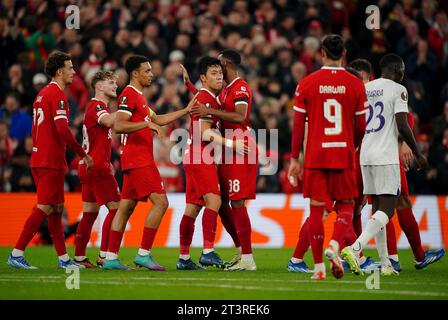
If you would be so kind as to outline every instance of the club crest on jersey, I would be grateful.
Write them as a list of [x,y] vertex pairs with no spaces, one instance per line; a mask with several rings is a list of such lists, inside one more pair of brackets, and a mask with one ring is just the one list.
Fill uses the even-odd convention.
[[97,104],[96,109],[98,111],[102,110],[102,106],[99,104]]
[[403,91],[401,94],[401,98],[403,101],[407,101],[408,97],[407,99],[407,95],[406,92]]
[[58,104],[61,109],[64,109],[65,107],[65,101],[61,100],[61,102],[60,100]]

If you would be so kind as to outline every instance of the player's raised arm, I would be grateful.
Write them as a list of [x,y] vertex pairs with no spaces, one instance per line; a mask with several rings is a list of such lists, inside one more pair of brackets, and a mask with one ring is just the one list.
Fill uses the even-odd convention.
[[150,116],[152,121],[158,125],[163,126],[168,124],[190,113],[191,109],[193,106],[197,101],[196,96],[197,98],[197,92],[196,95],[192,98],[187,106],[183,109],[170,113],[162,115],[157,115],[154,111],[153,113],[152,111]]
[[185,67],[181,64],[180,63],[181,72],[182,70],[183,80],[185,85],[189,90],[191,92],[194,94],[195,94],[199,91],[198,90],[190,80],[188,73],[188,72]]

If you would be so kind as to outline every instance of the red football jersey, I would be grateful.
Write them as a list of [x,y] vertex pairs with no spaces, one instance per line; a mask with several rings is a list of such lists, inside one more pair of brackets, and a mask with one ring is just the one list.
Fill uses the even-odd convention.
[[66,96],[59,86],[56,82],[51,82],[38,93],[33,105],[33,126],[32,130],[33,146],[33,150],[30,162],[32,168],[38,167],[56,169],[65,169],[67,166],[65,155],[66,151],[66,144],[59,136],[56,129],[55,121],[68,121],[69,113],[69,107]]
[[[201,118],[192,114],[191,117],[189,132],[189,150],[190,160],[193,156],[193,152],[202,152],[203,148],[207,146],[210,143],[206,141],[202,141],[201,137],[200,126],[200,121],[207,121],[212,123],[211,128],[217,128],[217,124],[220,119],[216,117],[211,115],[205,118]],[[207,106],[208,108],[219,109],[219,105],[216,99],[217,99],[216,95],[204,88],[201,88],[197,96],[197,101]],[[200,145],[200,147],[197,146]]]
[[238,77],[235,79],[222,90],[218,98],[218,102],[221,104],[221,109],[227,112],[236,112],[235,107],[235,103],[243,103],[247,105],[246,115],[243,123],[237,123],[226,121],[222,121],[221,125],[222,129],[242,129],[243,131],[250,130],[251,126],[250,119],[250,115],[252,99],[252,94],[247,82]]
[[355,168],[354,147],[354,123],[355,115],[360,115],[367,112],[367,101],[364,84],[361,80],[346,71],[341,67],[324,67],[320,70],[315,72],[301,80],[295,92],[294,105],[295,111],[306,113],[308,118],[308,139],[304,167],[311,169],[351,169]]
[[94,165],[90,172],[92,174],[106,171],[110,171],[111,142],[112,136],[111,128],[105,127],[100,124],[100,118],[110,113],[110,110],[103,101],[92,98],[87,105],[85,109],[83,129],[83,142],[82,146],[86,153],[92,157]]
[[[153,151],[153,138],[152,131],[149,127],[141,130],[126,134],[122,134],[121,162],[122,170],[126,170],[148,166],[154,164]],[[123,91],[118,99],[119,107],[117,112],[124,112],[131,116],[129,121],[134,122],[151,121],[150,115],[154,113],[148,105],[143,93],[129,84]]]

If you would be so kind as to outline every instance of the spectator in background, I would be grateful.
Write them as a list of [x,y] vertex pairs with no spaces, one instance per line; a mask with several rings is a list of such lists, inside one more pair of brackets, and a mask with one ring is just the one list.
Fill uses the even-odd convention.
[[428,161],[432,168],[428,173],[428,180],[433,180],[436,185],[435,189],[438,194],[444,195],[448,194],[448,128],[445,128],[443,132],[443,137],[442,141],[434,144],[430,151]]
[[427,38],[430,27],[432,26],[434,22],[435,4],[435,0],[422,0],[421,5],[421,9],[418,14],[416,20],[418,24],[419,30],[419,35],[423,38]]
[[448,60],[448,19],[447,14],[443,11],[437,11],[435,18],[435,22],[428,32],[428,41],[430,45],[434,51],[437,59],[438,65],[443,68],[447,66]]
[[84,78],[88,73],[93,74],[101,69],[108,70],[112,70],[116,68],[116,62],[112,59],[109,58],[107,53],[105,44],[103,39],[97,37],[90,40],[89,43],[90,52],[87,59],[83,64],[81,68],[81,73]]
[[24,141],[24,143],[18,146],[13,155],[11,161],[11,169],[12,171],[10,180],[12,192],[35,192],[36,190],[33,180],[30,167],[30,160],[32,152],[33,145],[32,136],[27,136]]
[[18,94],[13,92],[9,92],[6,97],[4,106],[0,107],[0,118],[7,122],[9,126],[10,135],[13,140],[17,140],[18,143],[23,143],[26,136],[31,135],[32,123],[32,119],[27,113],[20,110],[20,98]]
[[0,191],[4,192],[5,188],[5,182],[10,179],[5,179],[5,172],[7,168],[7,164],[9,163],[14,147],[13,143],[9,135],[7,123],[3,120],[0,120]]
[[444,132],[448,127],[448,98],[447,98],[444,104],[443,111],[443,113],[434,119],[431,126],[433,135],[433,140],[436,145],[440,143],[444,137]]
[[36,97],[37,93],[47,84],[48,80],[46,75],[42,73],[37,73],[33,76],[32,81],[33,85],[32,94],[33,97]]

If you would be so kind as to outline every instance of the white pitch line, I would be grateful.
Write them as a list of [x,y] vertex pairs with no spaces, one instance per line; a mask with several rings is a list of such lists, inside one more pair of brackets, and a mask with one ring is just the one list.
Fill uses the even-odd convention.
[[[405,295],[420,296],[443,297],[448,297],[448,293],[439,292],[435,292],[399,290],[369,290],[365,289],[327,288],[301,288],[281,287],[269,288],[257,286],[230,285],[222,284],[196,283],[190,283],[186,284],[167,282],[166,279],[162,279],[166,281],[153,281],[150,285],[183,287],[199,287],[225,289],[233,289],[257,291],[297,291],[298,288],[303,292],[338,292],[355,293],[378,294],[388,294]],[[105,279],[104,281],[86,280],[81,280],[81,284],[108,285],[113,285],[120,286],[132,283],[134,281],[127,281],[131,279],[142,280],[139,278],[131,278],[121,281],[112,281]],[[42,282],[42,279],[12,279],[0,278],[0,282]],[[54,279],[47,279],[46,283],[61,283],[61,281],[57,281]],[[151,278],[149,279],[153,280],[156,278]]]
[[[147,280],[152,281],[156,280],[169,281],[211,281],[209,280],[225,282],[225,281],[232,282],[239,282],[243,281],[248,282],[262,282],[293,283],[325,283],[330,284],[334,283],[343,284],[363,284],[366,282],[362,280],[332,280],[324,282],[317,282],[314,280],[288,279],[267,279],[245,278],[221,278],[189,277],[126,277],[124,278],[117,278],[117,280],[128,281],[136,281]],[[411,282],[405,281],[401,282],[397,281],[386,281],[381,284],[386,285],[413,285],[419,286],[423,285],[436,286],[448,286],[448,283],[436,282]],[[31,276],[31,274],[26,274],[31,279],[39,279],[43,280],[48,279],[65,279],[65,276]],[[8,275],[1,278],[0,279],[24,279],[27,277],[12,275],[13,276]],[[107,278],[104,280],[108,280],[111,278]]]

